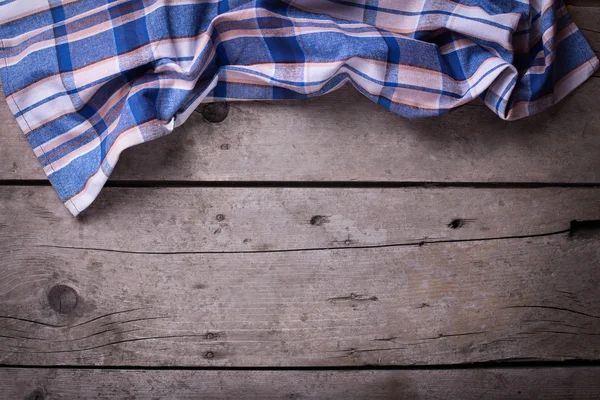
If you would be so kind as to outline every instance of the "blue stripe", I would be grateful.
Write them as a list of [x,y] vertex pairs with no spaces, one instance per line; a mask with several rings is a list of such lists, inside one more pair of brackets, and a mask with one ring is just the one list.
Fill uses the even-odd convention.
[[492,21],[479,18],[471,17],[466,16],[452,12],[440,10],[413,12],[404,11],[381,7],[374,6],[367,4],[364,5],[350,2],[345,0],[326,0],[333,3],[360,8],[362,8],[373,11],[387,13],[395,15],[412,16],[435,15],[444,15],[483,23],[511,32],[515,30],[512,28]]
[[[506,118],[518,102],[526,102],[524,115],[537,113],[549,102],[534,102],[555,92],[557,83],[577,70],[582,71],[573,85],[592,73],[598,59],[577,29],[561,41],[540,35],[552,28],[564,33],[572,22],[568,14],[557,16],[564,5],[560,0],[552,1],[551,8],[541,7],[541,0],[531,0],[530,5],[518,0],[481,1],[477,0],[439,1],[421,0],[422,12],[407,12],[393,9],[391,1],[309,0],[222,0],[212,3],[176,5],[150,0],[81,0],[65,5],[59,0],[49,0],[50,9],[7,23],[0,23],[0,39],[11,39],[39,29],[39,33],[19,45],[7,47],[1,42],[0,57],[22,59],[10,67],[0,66],[3,88],[7,95],[22,91],[15,100],[30,106],[14,112],[15,116],[38,124],[50,119],[58,111],[41,111],[43,106],[59,98],[71,100],[74,110],[28,132],[27,139],[33,148],[42,146],[47,151],[38,158],[45,167],[67,156],[75,157],[62,168],[49,174],[49,179],[64,202],[84,189],[89,178],[99,170],[109,176],[114,167],[107,158],[121,134],[132,127],[140,126],[141,142],[169,134],[168,123],[184,114],[202,96],[225,100],[247,100],[302,99],[327,93],[347,80],[371,100],[396,113],[412,118],[443,114],[472,96],[480,95],[488,107]],[[452,30],[451,17],[461,19],[461,23],[482,23],[506,31],[510,40],[530,40],[526,54],[513,54],[508,43],[497,39],[489,32],[482,32],[480,38]],[[490,15],[514,14],[519,20],[518,29],[485,19],[460,15],[459,5],[480,8]],[[81,68],[101,62],[114,63],[110,69],[95,68],[98,74],[91,83],[80,84]],[[168,48],[170,40],[188,40],[210,30],[210,36],[201,48],[191,50],[191,43]],[[89,129],[53,148],[48,142],[86,122]],[[396,21],[408,16],[419,18],[413,30],[402,35],[393,33]],[[407,66],[425,70],[423,82],[403,80]],[[351,18],[346,20],[311,12],[312,7],[324,4],[334,14]],[[481,84],[497,74],[503,89],[496,93]],[[124,96],[101,117],[98,113],[121,90]],[[14,7],[16,0],[0,0],[0,20],[6,17],[3,11]],[[98,22],[119,21],[104,32],[90,31]],[[410,89],[410,98],[393,101],[399,89]],[[452,51],[452,44],[465,39],[473,44]],[[95,141],[100,144],[85,154],[75,153]],[[187,82],[186,89],[171,87],[166,81]],[[495,67],[481,68],[490,57],[497,61]],[[35,86],[31,83],[52,76],[58,78]],[[73,35],[86,29],[86,36],[73,41]],[[337,61],[339,66],[321,67],[317,64]],[[33,52],[34,46],[41,43],[51,47]],[[218,84],[208,93],[208,88],[216,80]],[[81,93],[93,93],[83,101]],[[106,11],[98,12],[98,6],[107,6]],[[160,6],[150,13],[147,6]],[[441,55],[440,47],[451,49]],[[305,93],[309,87],[318,89],[311,93]],[[108,126],[116,127],[109,135]]]

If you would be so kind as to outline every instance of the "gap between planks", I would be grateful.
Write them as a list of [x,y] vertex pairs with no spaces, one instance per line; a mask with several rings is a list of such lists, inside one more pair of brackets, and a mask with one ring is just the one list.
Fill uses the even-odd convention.
[[145,399],[149,398],[172,399],[229,399],[233,398],[256,399],[344,399],[348,400],[379,399],[459,399],[472,400],[484,398],[490,400],[523,398],[528,399],[600,399],[599,369],[590,367],[574,368],[531,369],[527,368],[479,370],[447,370],[401,371],[384,370],[368,371],[148,371],[116,370],[60,370],[0,369],[0,383],[7,398],[16,399],[36,399],[46,397],[56,399],[88,398],[107,399]]

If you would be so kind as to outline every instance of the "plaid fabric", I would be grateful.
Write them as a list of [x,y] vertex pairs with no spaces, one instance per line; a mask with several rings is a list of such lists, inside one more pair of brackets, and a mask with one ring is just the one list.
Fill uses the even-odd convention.
[[98,194],[125,148],[168,134],[185,120],[201,102],[246,100],[301,99],[330,92],[349,82],[371,100],[394,112],[407,117],[434,116],[448,111],[480,96],[490,109],[506,120],[528,116],[556,103],[598,69],[598,60],[572,21],[562,0],[123,0],[0,0],[0,73],[8,103],[59,196],[74,216],[87,207]]

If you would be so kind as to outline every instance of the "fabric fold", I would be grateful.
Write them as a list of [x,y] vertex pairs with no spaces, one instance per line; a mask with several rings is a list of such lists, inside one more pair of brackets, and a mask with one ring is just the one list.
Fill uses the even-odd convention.
[[168,134],[184,122],[201,102],[300,99],[326,94],[348,83],[373,101],[395,113],[410,118],[440,115],[480,97],[501,119],[513,120],[537,113],[556,103],[592,75],[600,63],[560,0],[504,0],[500,1],[454,0],[8,0],[0,1],[0,74],[8,104],[54,188],[74,216],[92,203],[110,175],[124,149]]

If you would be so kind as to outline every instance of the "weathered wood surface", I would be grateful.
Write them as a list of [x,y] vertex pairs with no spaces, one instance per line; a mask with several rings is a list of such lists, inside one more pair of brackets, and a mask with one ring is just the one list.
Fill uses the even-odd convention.
[[564,2],[567,6],[574,6],[578,8],[580,7],[584,8],[589,7],[600,7],[600,0],[564,0]]
[[327,400],[402,399],[406,400],[429,399],[493,400],[534,399],[600,399],[600,370],[596,367],[580,367],[576,368],[534,368],[470,370],[425,370],[403,371],[384,370],[366,371],[170,371],[110,370],[58,370],[0,369],[0,384],[7,399],[76,399],[178,399],[312,399]]
[[190,252],[277,251],[299,249],[341,248],[367,246],[381,246],[427,242],[489,239],[540,235],[568,230],[571,222],[600,219],[600,188],[479,189],[471,188],[403,188],[391,189],[309,188],[106,188],[97,201],[80,218],[72,218],[65,208],[57,206],[56,193],[49,187],[0,187],[0,242],[10,249],[47,245],[138,252]]
[[[437,365],[492,361],[600,360],[600,235],[596,223],[569,230],[572,221],[600,220],[600,188],[485,189],[481,188],[324,189],[308,188],[107,188],[87,212],[75,220],[60,205],[51,187],[0,186],[0,365],[265,367],[303,366]],[[233,104],[229,117],[222,124],[208,124],[199,113],[174,134],[125,153],[112,179],[123,181],[205,181],[490,182],[600,183],[600,81],[596,76],[551,111],[522,121],[504,123],[478,102],[440,118],[411,121],[392,115],[350,89],[304,102],[260,102]],[[148,370],[0,368],[0,399],[141,398],[346,398],[487,398],[600,398],[599,367],[434,370]],[[0,95],[0,180],[46,179]],[[594,48],[600,53],[600,1],[572,0],[569,11]]]
[[[570,220],[600,219],[600,189],[414,189],[340,190],[308,189],[114,189],[82,220],[57,215],[50,188],[3,187],[0,194],[4,211],[0,217],[0,364],[29,365],[293,366],[446,364],[517,359],[539,360],[600,359],[600,236],[592,229],[568,233]],[[55,285],[68,285],[63,297],[47,299]],[[447,225],[456,217],[464,220],[455,230]],[[317,214],[326,219],[310,223]]]
[[[514,122],[502,121],[481,103],[473,103],[442,117],[419,120],[408,120],[390,113],[349,88],[320,98],[295,102],[260,102],[232,104],[230,116],[221,124],[209,124],[198,113],[173,134],[124,153],[112,178],[117,180],[252,181],[382,181],[535,182],[600,182],[600,102],[600,80],[592,78],[567,99],[543,114]],[[45,179],[43,172],[10,113],[4,99],[0,97],[0,180]],[[600,51],[600,8],[570,6],[571,13],[593,46]]]

